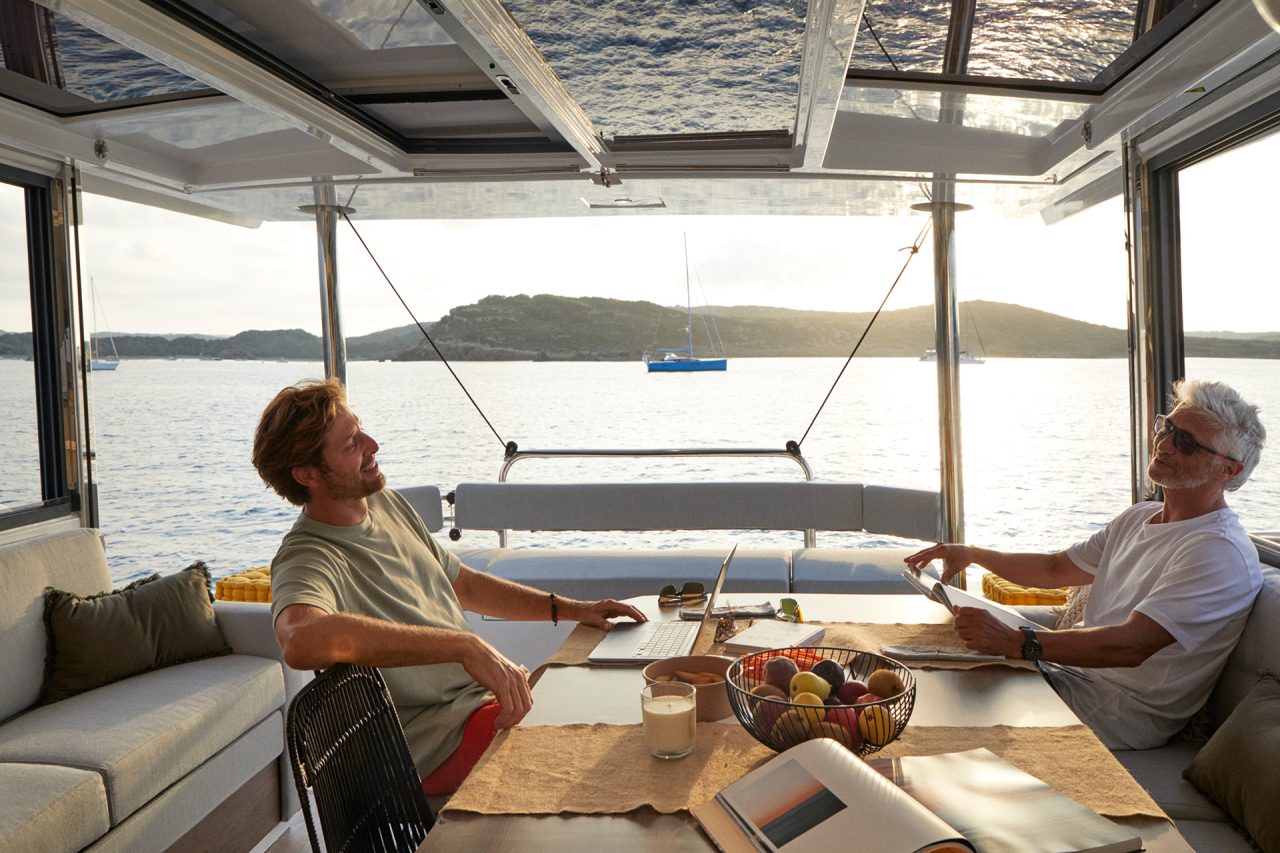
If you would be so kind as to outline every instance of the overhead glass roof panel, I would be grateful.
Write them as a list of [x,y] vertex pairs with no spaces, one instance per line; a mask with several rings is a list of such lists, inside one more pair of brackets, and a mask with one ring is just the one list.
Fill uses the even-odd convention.
[[659,3],[637,0],[507,0],[507,8],[596,127],[608,137],[774,131],[794,129],[799,95],[799,73],[804,43],[807,3],[800,0],[754,3],[743,0],[701,0],[695,3]]
[[1083,83],[1091,82],[1133,42],[1137,12],[1137,0],[977,0],[967,70],[971,76],[1061,81]]
[[[1034,138],[1047,137],[1065,122],[1079,118],[1089,106],[1087,102],[1024,97],[1002,94],[981,94],[969,93],[959,102],[948,104],[949,118],[964,127]],[[932,123],[939,123],[942,107],[942,95],[935,91],[872,87],[847,86],[842,94],[840,110],[846,112],[911,119]]]
[[925,0],[919,3],[887,0],[869,0],[864,9],[862,24],[856,40],[850,66],[851,70],[894,71],[937,74],[941,72],[951,10],[950,0]]
[[365,48],[375,50],[428,46],[453,43],[451,39],[433,19],[431,13],[417,0],[309,0],[310,4],[358,39]]
[[201,82],[169,68],[43,7],[0,0],[0,43],[2,68],[40,85],[20,85],[7,79],[0,90],[41,108],[64,115],[93,111],[97,108],[171,99],[211,91]]

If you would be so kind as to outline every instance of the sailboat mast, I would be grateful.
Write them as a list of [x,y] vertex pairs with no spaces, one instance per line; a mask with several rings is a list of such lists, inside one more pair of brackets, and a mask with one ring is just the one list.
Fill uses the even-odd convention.
[[687,351],[690,357],[693,357],[692,332],[691,295],[689,269],[687,246],[687,233],[683,234],[684,264],[686,283],[687,319],[687,326],[688,338]]

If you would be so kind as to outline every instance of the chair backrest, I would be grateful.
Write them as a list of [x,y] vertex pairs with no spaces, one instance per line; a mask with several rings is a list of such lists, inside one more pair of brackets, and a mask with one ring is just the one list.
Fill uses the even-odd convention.
[[340,664],[320,674],[297,694],[289,708],[286,733],[292,766],[313,851],[321,851],[308,797],[308,788],[312,793],[328,853],[343,851],[415,851],[434,824],[434,816],[427,802],[400,723],[378,669]]

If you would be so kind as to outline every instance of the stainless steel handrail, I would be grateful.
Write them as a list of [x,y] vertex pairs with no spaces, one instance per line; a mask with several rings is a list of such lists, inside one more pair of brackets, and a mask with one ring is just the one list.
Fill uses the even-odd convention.
[[[797,443],[792,440],[784,449],[762,448],[679,448],[657,449],[605,449],[519,450],[514,442],[509,443],[498,477],[498,482],[507,483],[508,473],[516,462],[532,458],[593,458],[624,457],[633,458],[656,457],[784,457],[795,461],[801,468],[807,481],[814,481],[812,469],[804,458]],[[805,529],[804,534],[804,547],[814,547],[816,540],[815,529]],[[508,530],[498,530],[499,547],[506,547]]]

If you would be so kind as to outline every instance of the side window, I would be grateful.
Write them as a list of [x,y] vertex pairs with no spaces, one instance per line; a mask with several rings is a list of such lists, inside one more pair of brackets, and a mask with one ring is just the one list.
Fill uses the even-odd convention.
[[1187,377],[1224,381],[1261,409],[1261,417],[1271,439],[1249,481],[1226,498],[1249,531],[1256,534],[1280,533],[1280,462],[1276,457],[1280,444],[1280,274],[1274,261],[1275,221],[1268,202],[1280,189],[1280,176],[1273,167],[1280,156],[1280,131],[1182,168],[1178,174],[1183,319]]
[[2,439],[0,448],[0,514],[41,502],[40,453],[32,342],[32,311],[29,266],[26,248],[28,242],[25,191],[22,187],[0,181],[0,245],[6,248],[0,255],[0,419]]

